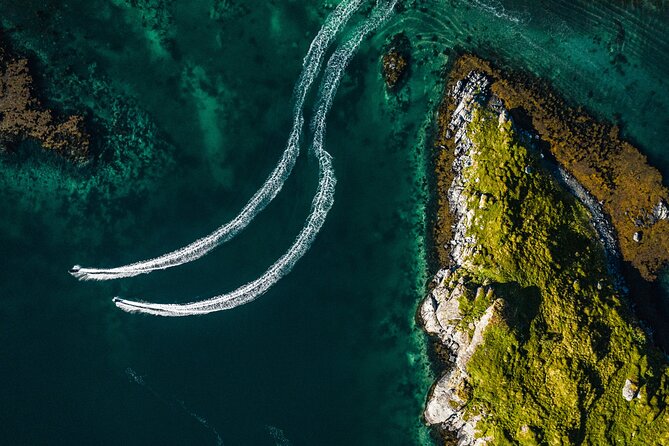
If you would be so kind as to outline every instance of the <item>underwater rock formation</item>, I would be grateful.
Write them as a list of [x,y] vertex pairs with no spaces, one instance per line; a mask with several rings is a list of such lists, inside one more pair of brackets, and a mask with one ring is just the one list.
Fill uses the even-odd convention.
[[69,159],[81,162],[87,159],[89,144],[89,137],[84,130],[83,119],[80,115],[71,115],[65,118],[54,118],[55,113],[51,110],[42,106],[33,86],[33,79],[30,73],[27,59],[14,56],[2,41],[0,35],[0,150],[11,150],[17,143],[28,138],[36,139],[45,149],[53,150]]
[[248,14],[249,8],[243,1],[235,0],[214,0],[210,9],[210,19],[223,22],[223,21],[243,15]]
[[177,58],[179,56],[174,37],[174,18],[173,14],[174,0],[113,0],[113,3],[120,8],[124,9],[128,12],[130,16],[134,15],[138,18],[141,25],[150,44],[150,48],[155,55],[161,57],[171,56]]
[[[446,101],[439,112],[438,154],[437,174],[439,199],[438,230],[444,231],[439,254],[442,268],[435,277],[432,290],[419,309],[419,318],[448,364],[447,369],[430,391],[424,415],[427,423],[437,427],[447,444],[468,445],[507,444],[669,444],[669,370],[666,356],[654,347],[631,310],[618,276],[610,269],[611,248],[601,233],[593,205],[556,174],[556,163],[545,155],[541,137],[516,124],[513,111],[494,87],[499,80],[484,70],[466,70],[457,63]],[[659,218],[663,206],[653,213]]]

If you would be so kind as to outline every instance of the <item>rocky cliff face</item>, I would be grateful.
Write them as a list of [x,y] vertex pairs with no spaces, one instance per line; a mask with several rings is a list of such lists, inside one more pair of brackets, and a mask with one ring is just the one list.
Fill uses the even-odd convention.
[[[467,403],[466,391],[468,384],[467,365],[472,355],[483,342],[483,334],[492,318],[498,315],[503,304],[503,300],[495,300],[479,319],[469,324],[466,328],[458,326],[463,317],[459,303],[466,291],[466,287],[463,277],[458,278],[448,269],[440,271],[435,278],[435,288],[423,302],[420,309],[420,318],[427,333],[438,338],[440,343],[450,351],[449,362],[450,370],[445,373],[433,387],[427,402],[424,417],[428,424],[437,425],[455,435],[460,445],[481,445],[486,443],[487,438],[476,438],[476,424],[482,415],[477,415],[467,418],[464,410]],[[479,286],[476,293],[487,293],[492,290]]]
[[[466,133],[467,125],[472,119],[472,107],[477,93],[487,88],[488,80],[475,71],[469,76],[456,84],[451,93],[452,100],[457,104],[449,125],[449,133],[453,136],[455,143],[454,179],[448,191],[448,200],[454,220],[450,250],[452,269],[441,269],[434,278],[434,289],[421,305],[420,318],[427,333],[438,338],[441,345],[450,352],[448,359],[450,370],[445,373],[433,387],[428,398],[424,415],[426,422],[431,425],[437,425],[455,435],[459,444],[463,446],[485,444],[486,439],[476,438],[476,425],[481,416],[466,417],[464,409],[467,403],[467,365],[472,354],[483,341],[483,333],[495,313],[499,311],[502,301],[496,301],[487,308],[483,316],[466,327],[459,326],[464,316],[460,308],[460,300],[466,293],[465,277],[455,274],[467,261],[476,245],[476,238],[468,234],[474,213],[468,209],[468,198],[465,193],[466,180],[462,171],[473,163],[469,152],[473,149],[473,143]],[[481,287],[476,290],[477,294],[491,291]]]

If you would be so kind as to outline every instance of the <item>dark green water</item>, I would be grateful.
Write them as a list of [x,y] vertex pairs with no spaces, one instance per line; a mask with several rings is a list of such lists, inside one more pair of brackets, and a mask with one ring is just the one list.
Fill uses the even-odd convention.
[[[125,314],[109,300],[116,294],[167,302],[204,298],[232,289],[256,277],[283,252],[303,225],[316,184],[316,160],[303,157],[278,198],[236,239],[197,262],[147,276],[106,283],[79,283],[65,272],[73,264],[112,266],[153,256],[188,243],[234,216],[278,161],[290,128],[292,89],[308,46],[331,7],[320,1],[148,0],[0,0],[0,23],[17,51],[30,56],[42,90],[56,108],[85,113],[95,136],[96,161],[77,169],[27,143],[18,154],[0,158],[0,186],[4,199],[0,217],[0,444],[216,444],[215,434],[190,413],[203,417],[228,445],[275,445],[283,440],[267,426],[277,427],[293,445],[393,445],[430,444],[419,414],[433,376],[427,365],[425,339],[412,320],[428,276],[425,246],[426,166],[430,119],[441,92],[440,74],[451,60],[452,48],[473,49],[550,79],[571,100],[623,125],[624,133],[640,144],[658,167],[669,174],[667,143],[669,99],[665,77],[669,64],[666,9],[624,6],[624,2],[556,1],[444,1],[406,2],[383,28],[363,44],[339,90],[329,121],[327,147],[334,157],[339,182],[334,207],[313,247],[288,276],[256,302],[230,311],[200,317],[168,319]],[[404,30],[413,42],[415,65],[399,101],[386,95],[379,73],[379,53],[387,37]],[[139,383],[126,373],[128,367],[144,379]]]

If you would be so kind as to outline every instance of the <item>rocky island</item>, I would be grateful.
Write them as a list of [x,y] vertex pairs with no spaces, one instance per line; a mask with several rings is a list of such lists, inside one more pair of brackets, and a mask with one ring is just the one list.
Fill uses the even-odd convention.
[[659,174],[632,145],[619,140],[617,128],[591,121],[582,111],[574,110],[526,80],[510,80],[488,63],[473,56],[464,56],[454,65],[439,115],[435,169],[438,194],[435,240],[440,268],[433,280],[432,290],[419,308],[419,319],[434,341],[436,352],[446,367],[429,394],[424,416],[427,423],[436,427],[446,445],[521,444],[533,445],[604,444],[669,445],[669,372],[667,356],[654,346],[650,336],[634,314],[626,278],[632,268],[645,280],[652,280],[667,260],[667,194]]
[[386,87],[390,91],[395,91],[401,87],[407,77],[410,66],[410,43],[406,35],[401,33],[394,36],[388,44],[385,52],[382,57],[382,74]]

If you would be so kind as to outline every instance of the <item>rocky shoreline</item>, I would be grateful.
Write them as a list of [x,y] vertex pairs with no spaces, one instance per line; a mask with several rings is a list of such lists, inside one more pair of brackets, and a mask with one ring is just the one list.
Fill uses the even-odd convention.
[[[504,304],[502,300],[495,300],[478,320],[472,323],[473,335],[466,330],[458,329],[456,324],[464,318],[459,306],[459,300],[465,292],[465,284],[462,278],[456,279],[451,269],[439,270],[434,280],[434,289],[423,302],[420,309],[420,318],[427,333],[438,338],[442,345],[449,350],[449,369],[432,388],[425,408],[424,417],[429,425],[438,426],[442,433],[463,445],[478,445],[487,443],[485,438],[476,438],[476,425],[482,415],[477,415],[467,418],[464,410],[468,399],[463,393],[467,385],[467,365],[473,354],[483,342],[483,334],[493,317],[499,315]],[[476,293],[490,293],[492,288],[478,287]]]
[[[428,334],[437,338],[442,346],[448,351],[449,369],[437,382],[430,391],[424,414],[427,424],[440,426],[441,432],[452,434],[458,444],[467,445],[485,444],[483,440],[475,438],[476,426],[480,416],[465,418],[464,408],[467,398],[461,395],[466,383],[466,368],[473,352],[483,342],[482,333],[502,302],[496,301],[486,309],[485,314],[473,324],[475,332],[470,336],[467,330],[458,329],[458,322],[464,319],[458,302],[466,290],[463,278],[456,278],[453,272],[460,268],[476,245],[476,239],[466,234],[473,214],[467,210],[467,200],[463,193],[465,181],[461,171],[472,163],[469,152],[474,145],[466,133],[466,125],[471,119],[471,106],[477,90],[488,88],[488,80],[474,71],[467,79],[457,83],[450,94],[456,107],[449,125],[449,131],[455,142],[455,158],[453,164],[454,179],[448,191],[448,200],[454,220],[450,250],[451,267],[440,270],[433,280],[434,289],[422,303],[419,311],[420,321]],[[488,293],[490,289],[478,288],[476,293]]]
[[[619,300],[627,293],[619,266],[620,258],[630,261],[618,247],[616,230],[621,230],[607,218],[606,203],[580,184],[577,177],[554,162],[543,159],[542,148],[533,141],[545,138],[543,134],[525,134],[514,126],[512,114],[505,100],[497,96],[493,85],[500,80],[488,72],[474,69],[463,74],[462,63],[456,65],[445,101],[439,111],[436,145],[439,151],[437,158],[438,211],[435,238],[441,268],[433,279],[433,289],[420,306],[418,318],[448,363],[447,370],[430,391],[424,414],[427,423],[437,428],[446,444],[475,445],[515,442],[570,444],[606,439],[633,445],[636,434],[651,438],[669,425],[666,406],[652,404],[647,390],[644,403],[650,406],[633,410],[655,411],[658,424],[641,428],[636,420],[618,421],[616,413],[631,410],[618,400],[629,402],[640,395],[640,382],[650,383],[646,375],[662,377],[667,374],[666,358],[651,346],[628,307]],[[541,402],[556,390],[540,389],[516,375],[521,370],[547,383],[551,374],[579,375],[588,370],[589,377],[573,378],[573,387],[588,385],[592,396],[582,390],[572,395],[578,404],[568,415],[544,406],[559,403],[559,399]],[[506,147],[531,147],[535,150],[503,162],[517,165],[510,171],[505,166],[497,172],[497,160],[484,169],[489,160],[485,158],[481,132],[489,132]],[[554,214],[564,220],[553,221],[551,232],[535,238],[518,218],[533,220],[555,204],[561,210]],[[554,352],[546,353],[540,346],[549,339],[553,342],[572,336],[589,352],[578,366],[572,363],[573,345],[562,345]],[[602,363],[617,363],[624,358],[653,364],[641,373],[632,367],[619,376]],[[616,350],[601,350],[597,340],[602,326],[608,330],[628,333],[615,340]],[[538,419],[500,412],[500,407],[526,410],[528,396],[535,400],[536,410],[546,412]],[[505,352],[496,351],[498,338],[489,345],[485,342],[490,336],[503,339],[511,349],[525,352],[510,366]],[[526,312],[528,302],[517,302],[518,294],[538,300],[526,320],[514,321],[511,315]],[[529,206],[521,203],[528,190],[544,191],[557,197],[546,205],[540,196],[529,196]],[[667,384],[663,377],[654,386],[654,395],[669,403]],[[523,238],[534,243],[534,249],[547,251],[546,260],[524,252]],[[488,239],[498,232],[506,232],[511,243],[496,245]],[[599,418],[609,432],[589,426],[589,418]],[[558,358],[566,364],[549,367],[535,363]],[[569,313],[583,321],[576,326],[563,320]],[[553,246],[554,240],[562,237],[574,246]],[[572,430],[562,425],[563,434],[550,423],[572,424]],[[570,228],[569,215],[575,215],[577,228]],[[483,390],[492,386],[496,393],[493,398]],[[526,179],[540,174],[553,180]],[[607,382],[607,389],[597,389],[596,382]],[[573,301],[560,299],[584,300],[582,306],[575,306]],[[509,200],[502,197],[519,193],[520,197]],[[497,122],[494,131],[488,122],[494,118]],[[518,407],[509,402],[515,398],[522,402]],[[559,188],[569,192],[573,198],[566,198]],[[502,382],[489,382],[500,376],[506,376]],[[655,223],[665,214],[658,209]],[[508,294],[509,281],[516,282]],[[490,222],[490,216],[505,223]],[[591,311],[604,315],[592,318]],[[493,192],[499,186],[503,195]],[[523,271],[536,266],[537,271]]]

